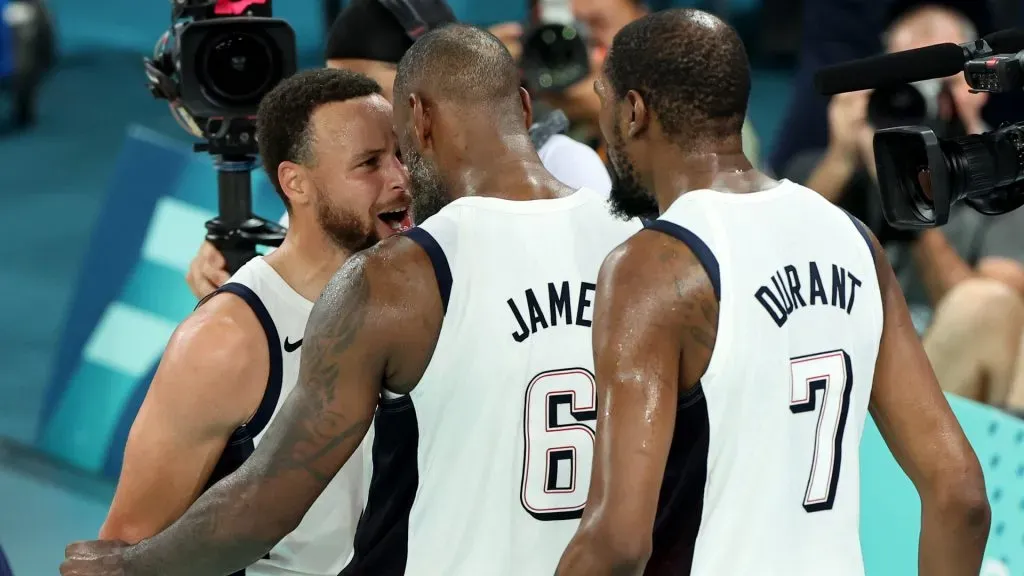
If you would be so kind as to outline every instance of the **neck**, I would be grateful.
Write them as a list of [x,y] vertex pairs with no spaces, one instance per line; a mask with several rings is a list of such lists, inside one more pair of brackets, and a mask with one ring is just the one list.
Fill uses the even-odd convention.
[[651,153],[651,166],[652,180],[646,184],[654,193],[662,213],[680,196],[692,190],[710,189],[734,193],[748,193],[765,189],[771,181],[753,167],[742,151],[741,137],[737,135],[726,140],[691,151],[682,152],[675,144],[667,143]]
[[315,302],[334,274],[351,254],[336,245],[308,217],[292,213],[290,217],[290,225],[285,240],[279,248],[267,256],[266,260],[292,289],[308,300]]
[[501,129],[501,121],[487,126],[464,127],[453,134],[452,140],[455,144],[446,163],[458,167],[449,173],[446,182],[456,197],[467,196],[495,197],[510,200],[530,200],[563,197],[575,191],[556,180],[544,167],[527,133],[522,130],[510,131]]

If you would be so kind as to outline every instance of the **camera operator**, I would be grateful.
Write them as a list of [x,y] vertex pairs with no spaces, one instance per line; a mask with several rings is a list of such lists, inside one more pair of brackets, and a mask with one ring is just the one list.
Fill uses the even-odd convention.
[[[1018,348],[1024,323],[1024,233],[1024,212],[986,218],[965,207],[956,207],[947,226],[916,235],[889,229],[881,214],[872,141],[876,127],[869,121],[869,91],[836,95],[828,105],[829,143],[826,151],[796,157],[784,175],[802,183],[866,221],[884,242],[910,306],[912,316],[944,390],[1000,406],[1007,401],[1019,355]],[[883,38],[888,52],[902,51],[945,42],[964,43],[978,38],[973,23],[963,14],[941,4],[926,2],[911,8],[895,18]],[[981,117],[987,94],[972,94],[962,74],[941,81],[938,93],[924,96],[935,98],[937,117],[927,121],[950,136],[981,133],[987,129]],[[914,124],[918,121],[900,122],[895,117],[892,124]]]
[[[353,0],[343,10],[333,25],[327,38],[326,65],[331,68],[346,69],[371,77],[382,86],[385,96],[390,100],[397,64],[413,42],[396,18],[376,0]],[[607,196],[611,188],[611,181],[602,160],[593,149],[562,134],[554,134],[537,150],[546,168],[561,181],[574,188],[589,188]],[[194,294],[200,299],[227,280],[224,258],[211,243],[205,241],[190,266],[186,279]],[[491,28],[498,35],[508,36],[510,27],[506,25],[499,25]],[[287,214],[280,223],[287,226]],[[587,90],[592,91],[592,85],[587,83]],[[452,13],[451,22],[457,21]]]
[[[118,487],[99,537],[133,543],[153,536],[177,520],[205,489],[239,467],[250,455],[297,380],[305,324],[316,300],[339,266],[352,254],[411,227],[406,171],[399,161],[390,105],[376,81],[349,71],[315,70],[286,78],[261,101],[257,119],[257,137],[263,165],[290,215],[291,227],[282,245],[268,256],[251,259],[227,283],[200,304],[172,336],[129,435]],[[266,576],[293,575],[326,576],[337,574],[347,562],[365,495],[363,463],[358,455],[333,480],[293,532],[245,573]]]

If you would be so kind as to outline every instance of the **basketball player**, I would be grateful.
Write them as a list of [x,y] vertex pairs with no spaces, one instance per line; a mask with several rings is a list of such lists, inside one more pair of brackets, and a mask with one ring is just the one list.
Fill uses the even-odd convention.
[[354,558],[342,575],[516,576],[551,573],[577,525],[586,498],[595,414],[590,325],[596,275],[604,255],[641,226],[610,216],[604,197],[592,190],[568,188],[545,170],[526,132],[530,103],[510,54],[496,37],[477,28],[455,25],[425,34],[401,60],[395,85],[396,125],[414,189],[414,212],[426,218],[419,227],[352,257],[329,284],[310,315],[299,383],[253,455],[238,471],[205,493],[180,520],[159,535],[127,549],[107,541],[69,545],[64,574],[194,576],[223,574],[254,561],[292,529],[360,443],[383,393],[374,423],[373,482],[356,537]]
[[[348,2],[332,26],[327,39],[326,67],[344,69],[364,74],[375,80],[383,87],[385,96],[390,100],[398,62],[413,43],[412,39],[396,18],[380,0],[354,0]],[[539,147],[538,153],[545,167],[560,180],[573,188],[589,188],[607,196],[611,186],[610,176],[597,152],[586,145],[562,134],[554,134]],[[186,278],[187,283],[197,297],[202,298],[226,280],[225,260],[212,243],[204,242],[190,265]],[[427,0],[436,18],[444,23],[455,23],[455,17],[442,0]],[[281,224],[287,227],[288,221],[286,213],[281,219]],[[411,0],[414,9],[422,0]]]
[[[157,534],[178,518],[207,486],[236,469],[262,440],[265,427],[296,383],[307,316],[328,280],[349,255],[410,227],[406,172],[397,159],[390,106],[375,81],[352,72],[323,70],[298,74],[283,82],[262,101],[257,120],[259,148],[267,174],[287,207],[292,223],[283,245],[271,254],[248,262],[179,326],[168,346],[129,435],[121,478],[100,537],[134,543]],[[244,572],[249,575],[336,575],[347,561],[365,494],[362,464],[357,457],[336,477],[289,536]]]
[[859,536],[859,445],[869,409],[895,457],[918,489],[922,504],[920,574],[978,575],[989,526],[989,511],[980,466],[936,382],[884,253],[863,226],[814,192],[787,181],[775,182],[754,170],[741,152],[741,128],[751,86],[747,58],[736,32],[714,16],[697,10],[671,10],[644,17],[619,32],[596,88],[602,100],[601,122],[618,182],[612,201],[626,214],[659,207],[662,217],[613,251],[603,264],[596,293],[594,343],[600,406],[591,490],[581,527],[561,560],[558,575],[864,575]]

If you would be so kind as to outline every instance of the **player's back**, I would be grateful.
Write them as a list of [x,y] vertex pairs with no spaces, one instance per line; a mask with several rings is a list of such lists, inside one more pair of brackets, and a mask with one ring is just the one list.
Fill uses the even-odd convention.
[[776,188],[752,194],[730,194],[706,190],[686,193],[654,225],[686,242],[705,265],[719,298],[718,332],[709,366],[694,394],[681,400],[674,439],[660,501],[649,575],[677,574],[692,552],[692,574],[820,575],[841,576],[863,573],[859,536],[859,445],[867,412],[882,325],[882,307],[870,242],[850,216],[808,189],[784,180]]
[[561,554],[575,531],[586,499],[592,458],[596,407],[591,330],[595,286],[601,262],[611,249],[641,228],[639,221],[620,221],[609,214],[605,198],[584,188],[565,198],[522,202],[476,197],[458,199],[408,234],[428,251],[446,310],[439,338],[424,376],[410,395],[383,399],[375,420],[374,470],[367,507],[357,532],[355,558],[343,574],[516,576],[553,573]]

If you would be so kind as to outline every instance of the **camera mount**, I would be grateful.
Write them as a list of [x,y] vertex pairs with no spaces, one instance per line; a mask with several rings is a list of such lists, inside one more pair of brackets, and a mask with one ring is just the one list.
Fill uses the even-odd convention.
[[233,273],[254,256],[258,245],[279,246],[284,238],[285,228],[252,213],[251,173],[257,164],[258,150],[255,133],[255,119],[260,100],[279,82],[296,71],[295,33],[286,22],[271,17],[271,0],[176,0],[172,5],[172,25],[158,42],[152,59],[144,59],[150,90],[154,97],[168,101],[173,115],[185,130],[203,141],[192,146],[195,153],[205,152],[214,157],[218,178],[218,216],[206,223],[207,239],[224,254],[228,271]]

